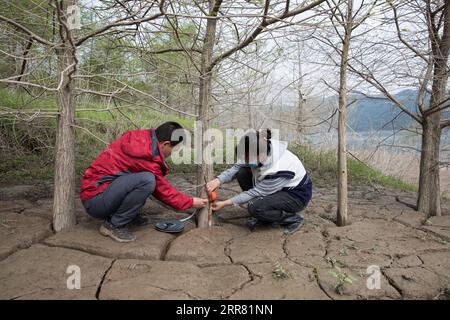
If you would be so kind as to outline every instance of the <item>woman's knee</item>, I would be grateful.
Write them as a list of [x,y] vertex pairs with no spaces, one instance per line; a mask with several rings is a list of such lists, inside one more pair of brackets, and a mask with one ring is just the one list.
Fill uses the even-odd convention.
[[238,172],[236,176],[239,184],[242,190],[246,191],[252,188],[253,186],[253,175],[251,169],[247,167],[241,167]]
[[252,173],[250,168],[246,167],[241,167],[238,172],[237,174],[237,178],[240,179],[247,179],[252,178]]
[[262,206],[261,205],[261,201],[257,199],[255,200],[250,200],[247,207],[248,209],[248,211],[252,217],[258,218],[262,216],[263,216],[264,211]]

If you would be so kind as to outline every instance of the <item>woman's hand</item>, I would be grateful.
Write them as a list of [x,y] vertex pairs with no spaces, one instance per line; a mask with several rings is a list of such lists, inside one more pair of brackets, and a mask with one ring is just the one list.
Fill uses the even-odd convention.
[[217,201],[211,204],[213,212],[214,211],[218,211],[224,208],[225,207],[233,205],[232,201],[229,199],[230,200],[221,201]]
[[215,178],[207,183],[206,186],[208,193],[209,193],[217,189],[220,185],[221,184],[219,179],[217,178]]
[[199,209],[205,207],[208,202],[208,199],[199,198],[195,197],[193,197],[193,202],[192,207],[195,208]]

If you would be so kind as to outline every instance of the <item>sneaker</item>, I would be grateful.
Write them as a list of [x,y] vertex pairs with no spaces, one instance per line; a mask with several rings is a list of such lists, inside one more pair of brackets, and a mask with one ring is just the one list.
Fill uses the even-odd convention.
[[99,231],[102,235],[111,237],[113,239],[119,242],[131,242],[136,240],[136,236],[130,232],[126,226],[122,227],[117,227],[113,226],[110,222],[106,221],[101,225],[101,226]]
[[296,232],[303,226],[304,222],[302,220],[301,222],[293,223],[285,227],[284,232],[285,233],[283,234],[290,235]]
[[253,232],[255,230],[256,226],[261,224],[259,220],[253,217],[252,217],[247,220],[246,224],[250,231]]
[[300,216],[298,215],[294,215],[284,219],[281,223],[285,228],[284,230],[284,234],[289,235],[290,235],[296,232],[302,227],[304,223],[304,219]]
[[145,226],[150,224],[150,222],[148,218],[143,216],[144,215],[139,215],[135,217],[130,224],[133,226]]
[[273,222],[269,225],[271,225],[271,228],[276,229],[280,227],[280,223],[278,222]]

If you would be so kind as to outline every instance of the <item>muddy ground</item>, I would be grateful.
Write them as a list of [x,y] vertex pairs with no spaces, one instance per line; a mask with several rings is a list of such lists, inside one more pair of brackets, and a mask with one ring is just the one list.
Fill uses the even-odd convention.
[[[339,228],[333,222],[336,209],[336,196],[334,188],[315,189],[313,200],[303,213],[306,223],[300,231],[290,236],[284,236],[282,229],[262,227],[251,233],[245,226],[247,212],[241,208],[232,208],[215,215],[215,226],[210,229],[195,229],[192,222],[187,222],[185,231],[177,236],[159,232],[148,226],[134,229],[138,239],[135,243],[120,244],[97,233],[101,222],[86,216],[79,200],[76,207],[78,224],[72,229],[55,234],[51,228],[52,199],[46,197],[50,192],[41,186],[15,186],[0,189],[0,299],[446,299],[450,298],[450,202],[443,202],[443,216],[426,219],[424,215],[413,210],[406,204],[415,202],[415,194],[396,190],[368,187],[360,187],[350,190],[349,210],[351,225]],[[173,212],[149,199],[143,212],[155,222],[165,218],[186,217],[185,213]],[[77,265],[81,273],[80,289],[68,289],[68,266]],[[172,175],[169,179],[181,189],[192,187],[193,177]],[[219,198],[225,198],[238,191],[237,184],[230,184],[220,191]],[[379,266],[379,289],[375,273],[369,280],[368,266]]]

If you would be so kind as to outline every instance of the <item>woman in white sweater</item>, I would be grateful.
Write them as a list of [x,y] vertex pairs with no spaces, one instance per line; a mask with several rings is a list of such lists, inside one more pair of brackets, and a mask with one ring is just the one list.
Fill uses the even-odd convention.
[[207,184],[208,192],[213,191],[223,184],[231,181],[236,177],[243,192],[227,200],[214,202],[212,206],[214,211],[218,211],[227,206],[246,204],[251,217],[247,223],[252,232],[257,225],[268,224],[285,226],[285,234],[291,234],[298,230],[303,224],[303,218],[298,214],[306,207],[312,196],[312,182],[301,161],[287,149],[287,142],[271,139],[271,133],[269,129],[264,134],[259,131],[248,132],[240,141],[237,147],[238,163],[222,173]]

